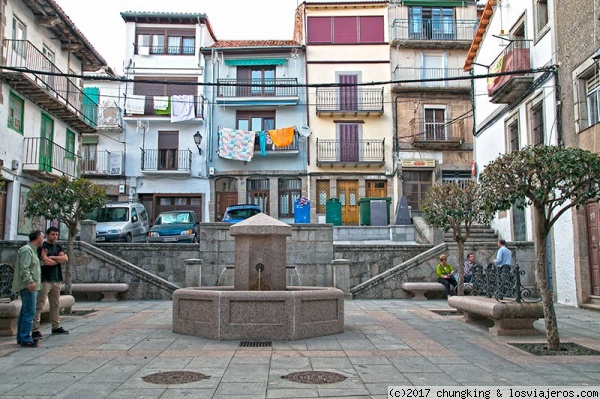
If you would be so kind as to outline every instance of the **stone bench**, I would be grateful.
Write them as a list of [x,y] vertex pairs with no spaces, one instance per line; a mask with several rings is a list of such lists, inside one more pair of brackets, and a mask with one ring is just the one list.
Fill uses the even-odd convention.
[[420,299],[424,300],[428,298],[425,297],[425,293],[435,291],[444,292],[445,290],[444,286],[440,283],[436,282],[406,282],[401,284],[401,288],[406,291],[413,293],[414,295],[413,299]]
[[126,283],[74,283],[70,286],[73,293],[94,293],[98,292],[104,295],[101,301],[117,301],[116,294],[127,291],[130,285]]
[[500,302],[493,298],[489,298],[480,296],[453,296],[448,299],[448,305],[463,312],[463,320],[466,322],[473,322],[491,319],[495,324],[488,329],[492,334],[502,336],[514,336],[537,335],[544,333],[534,328],[533,323],[540,318],[544,318],[543,311],[543,306],[541,302],[532,303],[528,302]]
[[[12,301],[0,302],[0,336],[16,336],[18,319],[21,308],[21,299],[17,299]],[[70,295],[61,295],[59,299],[59,309],[70,311],[75,302],[75,298]],[[47,300],[42,310],[42,321],[47,321],[49,318],[49,303]]]

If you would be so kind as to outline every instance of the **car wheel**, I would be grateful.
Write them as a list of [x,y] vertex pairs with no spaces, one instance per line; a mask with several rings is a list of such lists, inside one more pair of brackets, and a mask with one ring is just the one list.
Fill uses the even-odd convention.
[[131,243],[133,241],[132,236],[131,234],[127,234],[126,238],[126,242]]

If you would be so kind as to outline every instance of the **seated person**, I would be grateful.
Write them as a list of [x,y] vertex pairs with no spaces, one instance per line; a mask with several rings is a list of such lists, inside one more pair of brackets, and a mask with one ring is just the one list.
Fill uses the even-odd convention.
[[475,256],[473,253],[469,253],[466,260],[464,264],[464,282],[467,283],[471,283],[472,278],[473,274],[473,271],[476,265],[475,260]]
[[440,262],[437,266],[436,271],[437,281],[444,285],[445,291],[447,296],[451,296],[451,290],[449,286],[456,287],[457,283],[453,276],[454,270],[447,262],[447,255],[443,254],[439,256]]

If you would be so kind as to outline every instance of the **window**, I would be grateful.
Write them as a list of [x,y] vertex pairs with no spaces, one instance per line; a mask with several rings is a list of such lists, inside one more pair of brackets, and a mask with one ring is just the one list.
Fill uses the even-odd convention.
[[447,183],[452,183],[456,184],[460,186],[464,186],[465,182],[472,180],[471,171],[442,171],[442,182]]
[[156,29],[146,28],[137,30],[136,41],[136,54],[145,55],[153,54],[158,55],[164,54],[173,55],[195,55],[195,31],[188,29]]
[[359,125],[355,123],[338,123],[337,126],[339,141],[340,162],[359,162]]
[[14,94],[15,93],[10,92],[9,99],[8,123],[8,127],[22,134],[23,132],[24,106],[24,100]]
[[600,73],[597,69],[593,75],[587,79],[585,84],[586,90],[586,103],[588,116],[589,126],[591,126],[599,122],[600,122]]
[[268,215],[269,213],[269,192],[270,188],[269,179],[247,179],[247,203],[258,205],[261,208],[262,212]]
[[[236,127],[241,130],[262,131],[272,130],[275,129],[275,111],[246,111],[244,112],[238,112],[236,116]],[[274,150],[275,148],[268,134],[266,136],[266,150]],[[255,138],[254,151],[260,151],[260,143],[258,135]]]
[[237,76],[236,80],[241,83],[248,83],[264,85],[265,86],[239,86],[236,88],[237,96],[243,97],[256,96],[275,96],[275,87],[273,85],[275,81],[275,66],[257,66],[253,67],[237,67]]
[[543,107],[543,102],[541,101],[536,104],[532,106],[531,111],[532,143],[534,145],[544,145],[544,130]]
[[432,185],[432,173],[429,171],[403,171],[402,174],[403,190],[403,194],[407,199],[408,206],[410,206],[413,212],[420,212],[420,205],[426,194]]
[[511,122],[508,126],[508,130],[507,134],[508,138],[508,152],[512,153],[520,149],[519,134],[519,122],[517,117],[515,120]]
[[290,218],[294,216],[294,203],[301,195],[301,190],[302,184],[300,179],[280,179],[278,183],[279,207],[279,217],[283,218],[287,217]]
[[446,139],[446,134],[445,109],[441,108],[424,108],[424,128],[425,140],[442,141]]
[[65,147],[66,151],[65,158],[68,159],[73,160],[75,156],[75,133],[67,128],[66,133],[66,143]]
[[548,11],[548,7],[547,0],[535,0],[534,7],[535,11],[536,27],[537,33],[544,28],[548,22],[549,18]]
[[179,131],[158,131],[158,170],[178,170],[178,143]]
[[[193,95],[198,99],[198,86],[195,84],[184,84],[185,83],[198,83],[198,78],[192,77],[160,77],[148,76],[143,78],[144,80],[161,81],[165,81],[166,84],[148,83],[137,81],[134,82],[134,95],[146,95],[144,115],[154,115],[157,113],[153,105],[153,96]],[[201,110],[197,108],[196,111],[196,115],[201,115]],[[166,82],[181,82],[182,84],[172,83],[167,84]],[[167,116],[171,116],[169,112]]]
[[347,44],[370,43],[382,43],[384,40],[384,21],[383,16],[354,16],[352,17],[309,17],[307,22],[308,40],[308,44]]
[[82,146],[82,170],[88,172],[97,171],[97,143],[83,143]]
[[24,23],[15,16],[13,16],[13,20],[12,33],[13,42],[12,46],[14,51],[22,56],[25,56],[26,27]]
[[409,36],[414,39],[419,39],[448,40],[454,38],[454,8],[448,8],[416,7],[411,7],[409,14]]
[[316,212],[319,214],[325,214],[326,210],[326,204],[328,199],[330,199],[330,180],[316,180],[317,198],[317,203]]

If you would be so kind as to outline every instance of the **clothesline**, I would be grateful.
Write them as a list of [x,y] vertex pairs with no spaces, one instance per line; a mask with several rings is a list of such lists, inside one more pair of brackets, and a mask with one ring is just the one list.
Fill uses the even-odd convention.
[[[153,108],[158,115],[171,115],[171,123],[193,119],[196,117],[195,112],[195,96],[191,95],[175,95],[171,96],[153,96]],[[125,105],[126,113],[133,114],[145,114],[146,98],[148,97],[144,95],[131,95],[127,96]]]
[[295,135],[295,126],[265,131],[248,131],[239,129],[235,129],[219,126],[218,130],[219,134],[219,142],[218,155],[223,158],[227,159],[238,160],[247,162],[251,160],[254,155],[254,148],[256,137],[258,137],[261,155],[266,155],[266,147],[271,144],[279,148],[288,146],[293,143]]

